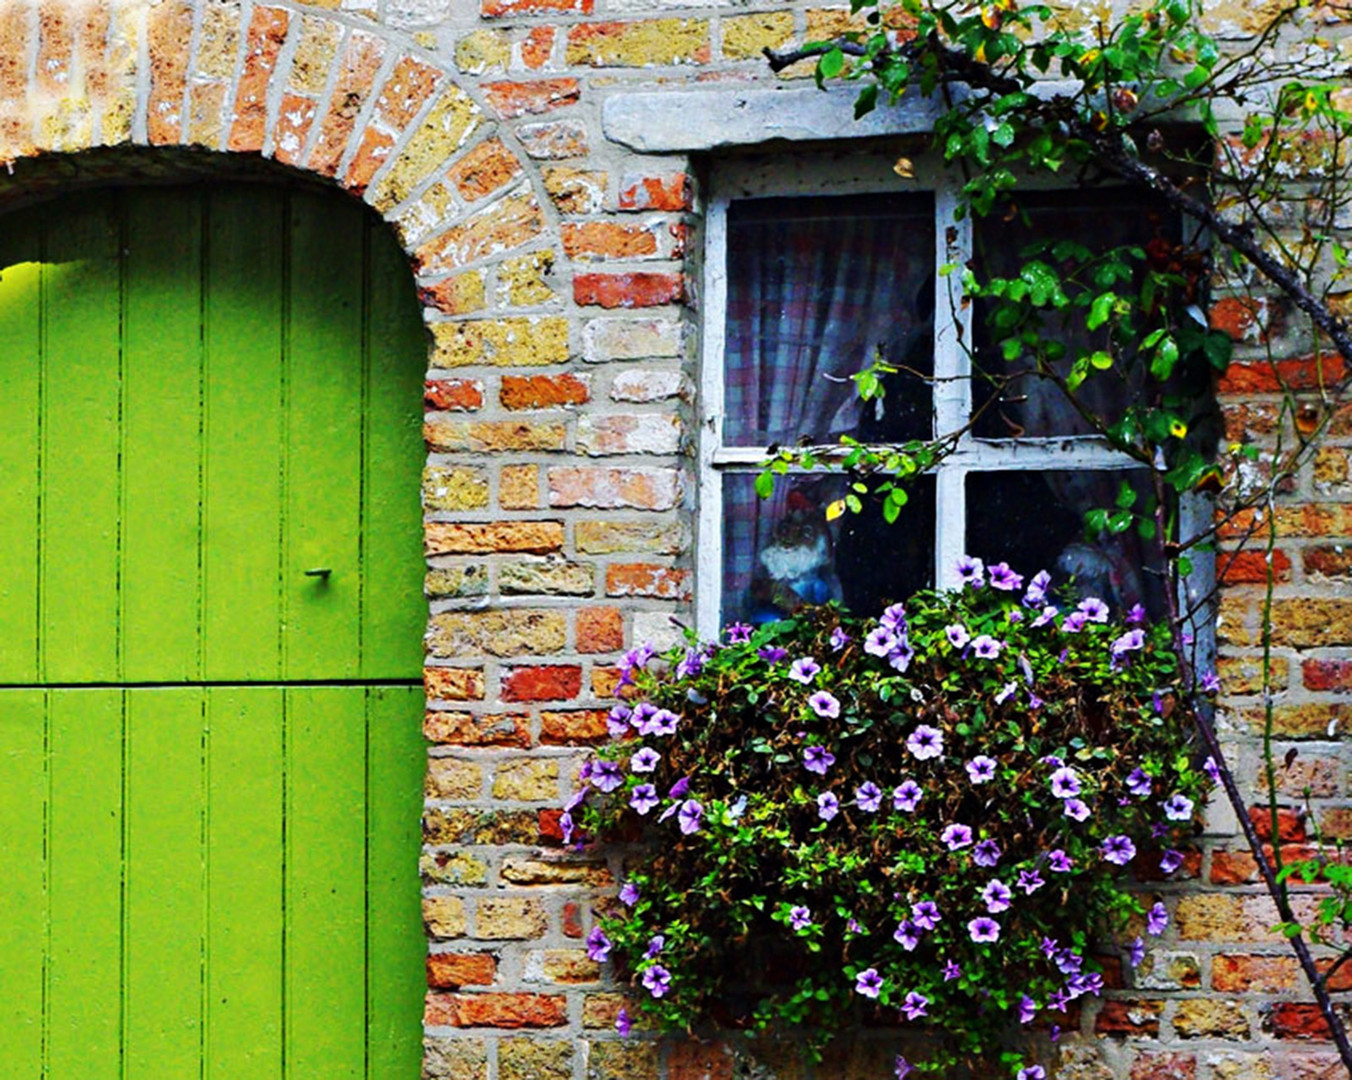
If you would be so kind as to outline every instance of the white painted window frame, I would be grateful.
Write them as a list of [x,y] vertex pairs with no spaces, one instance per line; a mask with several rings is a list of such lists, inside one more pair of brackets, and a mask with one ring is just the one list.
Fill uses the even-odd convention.
[[[695,615],[700,638],[713,639],[719,635],[723,576],[723,476],[730,472],[754,472],[769,457],[768,448],[726,446],[722,442],[724,398],[724,342],[727,295],[727,216],[730,203],[738,199],[796,195],[871,195],[901,192],[932,192],[935,214],[935,268],[966,265],[972,254],[970,221],[953,222],[960,181],[935,158],[914,156],[914,179],[901,179],[892,168],[897,155],[782,155],[730,160],[714,169],[707,186],[703,252],[702,333],[698,415]],[[1140,463],[1113,449],[1099,436],[1004,439],[982,439],[965,432],[954,451],[936,467],[934,580],[941,589],[959,585],[954,564],[966,550],[965,479],[970,472],[1061,469],[1096,470],[1139,468]],[[937,276],[934,346],[934,433],[954,432],[964,424],[971,410],[970,363],[959,340],[971,341],[971,305],[961,305],[961,272]],[[1203,499],[1184,506],[1183,534],[1191,535],[1205,525],[1206,509]]]

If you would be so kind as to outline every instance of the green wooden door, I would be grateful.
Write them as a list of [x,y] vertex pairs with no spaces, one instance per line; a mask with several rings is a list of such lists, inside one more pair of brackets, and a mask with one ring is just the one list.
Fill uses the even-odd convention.
[[398,249],[360,208],[336,197],[248,184],[85,193],[0,218],[0,1077],[153,1080],[418,1076],[424,944],[418,914],[422,598],[419,517],[421,320]]

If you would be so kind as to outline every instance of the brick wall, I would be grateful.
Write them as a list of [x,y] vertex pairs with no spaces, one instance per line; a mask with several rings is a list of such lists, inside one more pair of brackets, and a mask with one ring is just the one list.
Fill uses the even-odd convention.
[[[671,615],[689,618],[692,583],[691,389],[696,371],[698,165],[680,155],[636,154],[606,137],[603,106],[645,91],[770,89],[808,76],[807,64],[773,78],[759,59],[760,47],[829,36],[855,24],[846,7],[738,0],[343,0],[263,5],[229,0],[25,4],[0,3],[0,158],[11,161],[102,147],[189,147],[263,157],[334,182],[380,211],[405,245],[430,331],[423,500],[426,507],[428,755],[422,879],[428,940],[425,1075],[446,1080],[685,1080],[731,1076],[732,1060],[720,1046],[617,1039],[611,1027],[621,999],[581,949],[592,897],[612,884],[617,867],[603,856],[563,857],[555,809],[572,791],[581,754],[605,733],[602,710],[624,648],[672,638]],[[1134,981],[1084,1016],[1082,1038],[1065,1040],[1063,1078],[1319,1078],[1337,1071],[1289,954],[1269,929],[1275,917],[1223,810],[1180,880],[1157,888],[1174,913],[1173,927]],[[1334,415],[1328,443],[1285,496],[1278,524],[1276,634],[1279,736],[1301,753],[1280,778],[1290,804],[1279,842],[1304,851],[1303,789],[1327,834],[1352,836],[1340,726],[1352,682],[1351,419]],[[1237,336],[1241,361],[1219,388],[1231,438],[1272,446],[1278,423],[1276,386],[1262,348],[1272,338],[1293,384],[1313,391],[1320,380],[1307,343],[1283,330],[1278,302],[1263,308],[1223,295],[1212,318]],[[1250,553],[1230,563],[1218,637],[1227,696],[1221,715],[1245,784],[1257,790],[1256,622],[1264,566]],[[1212,7],[1207,20],[1235,43],[1248,41],[1275,7],[1231,2]],[[885,1075],[886,1044],[864,1042],[818,1076]],[[789,1051],[771,1063],[782,1080],[802,1074]],[[1313,392],[1296,425],[1320,420]]]

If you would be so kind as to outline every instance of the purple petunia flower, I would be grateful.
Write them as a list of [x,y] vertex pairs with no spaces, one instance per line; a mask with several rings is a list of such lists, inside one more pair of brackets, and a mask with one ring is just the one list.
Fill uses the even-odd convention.
[[883,796],[882,790],[873,781],[867,781],[855,790],[855,800],[860,809],[869,813],[876,813],[880,808]]
[[804,768],[811,772],[824,775],[835,762],[835,756],[823,746],[816,745],[805,748],[803,758]]
[[1073,860],[1061,849],[1053,849],[1048,856],[1048,864],[1051,871],[1059,873],[1069,873],[1073,868]]
[[1023,587],[1024,578],[1015,572],[1004,561],[988,567],[989,583],[992,588],[1004,591],[1015,591]]
[[639,733],[644,736],[659,735],[671,735],[675,733],[680,718],[672,711],[665,709],[657,709],[647,716],[639,729]]
[[651,959],[657,956],[663,950],[665,943],[665,939],[664,935],[659,934],[651,937],[645,951],[645,957]]
[[871,631],[865,638],[864,649],[866,653],[881,657],[887,656],[897,644],[897,638],[885,628],[880,626]]
[[1149,935],[1158,936],[1162,934],[1169,924],[1169,913],[1162,902],[1156,902],[1147,914],[1146,930]]
[[1077,821],[1085,821],[1090,815],[1091,811],[1087,804],[1078,798],[1072,798],[1064,801],[1063,806],[1064,815],[1072,818]]
[[1127,957],[1129,965],[1134,968],[1139,967],[1145,957],[1146,951],[1145,945],[1142,938],[1138,935],[1128,947],[1127,953]]
[[673,799],[678,799],[683,798],[689,789],[690,777],[686,776],[678,780],[669,791],[667,797]]
[[874,999],[878,997],[884,984],[882,976],[872,967],[858,973],[856,977],[855,991],[864,996]]
[[634,883],[630,882],[626,882],[619,891],[619,899],[628,907],[633,907],[637,902],[640,897],[640,891]]
[[904,672],[908,669],[909,665],[915,654],[914,649],[904,635],[897,639],[897,643],[893,649],[888,655],[888,661],[890,666],[899,671]]
[[972,651],[975,656],[982,659],[995,659],[1004,647],[1002,643],[990,635],[980,635],[972,640],[971,645]]
[[1055,770],[1050,777],[1050,785],[1052,793],[1058,798],[1065,799],[1077,796],[1081,793],[1081,786],[1077,772],[1072,768],[1064,766]]
[[688,835],[697,832],[700,828],[703,811],[702,805],[697,800],[689,799],[682,804],[678,813],[678,821],[681,833]]
[[984,583],[984,567],[981,559],[964,555],[958,559],[955,566],[956,572],[962,584],[980,588]]
[[643,973],[642,984],[650,993],[653,998],[662,998],[669,989],[671,976],[670,972],[660,965],[654,964]]
[[1175,821],[1187,821],[1191,819],[1194,807],[1193,801],[1180,793],[1171,794],[1161,805],[1166,818]]
[[907,951],[914,951],[920,940],[920,928],[908,919],[899,924],[894,933],[893,938]]
[[1006,910],[1011,906],[1012,892],[1003,882],[997,879],[993,879],[982,889],[981,896],[983,901],[986,905],[987,911],[993,914]]
[[824,792],[817,797],[818,815],[822,821],[831,821],[839,812],[839,800],[832,792]]
[[1133,859],[1136,853],[1135,845],[1127,835],[1111,835],[1106,837],[1101,846],[1100,851],[1105,860],[1119,866],[1125,866]]
[[922,901],[912,905],[911,910],[912,920],[916,926],[924,930],[934,930],[941,919],[941,915],[937,906],[933,901]]
[[1024,891],[1026,895],[1030,895],[1042,887],[1045,883],[1037,870],[1022,870],[1020,874],[1018,885]]
[[925,760],[940,757],[943,753],[943,735],[940,730],[927,725],[921,724],[911,733],[906,742],[907,750],[918,760]]
[[611,941],[599,926],[592,928],[586,940],[587,954],[592,961],[600,963],[606,962],[613,945]]
[[1035,628],[1044,626],[1052,622],[1059,613],[1059,609],[1056,606],[1050,605],[1043,607],[1039,615],[1032,620],[1030,626]]
[[607,731],[612,739],[619,739],[625,736],[629,730],[632,711],[627,705],[620,704],[612,707],[607,716]]
[[1137,767],[1126,777],[1125,784],[1128,791],[1136,797],[1147,797],[1152,791],[1152,780],[1141,768]]
[[1032,998],[1025,994],[1021,998],[1018,1008],[1019,1020],[1020,1024],[1028,1024],[1036,1017],[1037,1009],[1037,1004]]
[[1016,1080],[1045,1080],[1046,1076],[1045,1069],[1040,1065],[1036,1064],[1020,1069],[1016,1076]]
[[1145,622],[1147,614],[1143,605],[1138,602],[1134,604],[1127,612],[1125,618],[1126,623],[1131,624],[1139,624]]
[[895,788],[892,793],[894,809],[900,811],[913,812],[923,796],[922,790],[914,780],[908,779]]
[[800,931],[812,925],[811,913],[807,907],[799,905],[791,907],[788,919],[790,927],[795,931]]
[[829,640],[829,644],[833,651],[841,651],[852,639],[844,631],[841,627],[837,626],[833,630]]
[[895,1080],[905,1080],[913,1072],[913,1068],[903,1055],[898,1054],[895,1060],[894,1069],[894,1074]]
[[994,778],[997,765],[996,760],[984,755],[979,755],[966,763],[965,767],[972,784],[981,784],[989,782]]
[[1160,871],[1166,875],[1174,873],[1184,863],[1184,857],[1182,853],[1172,849],[1168,849],[1161,855],[1160,862]]
[[615,1029],[622,1038],[627,1038],[631,1031],[633,1025],[626,1008],[621,1007],[616,1016],[615,1025]]
[[864,931],[862,925],[854,918],[850,918],[847,922],[846,927],[847,933],[854,934],[862,934]]
[[961,974],[960,966],[954,961],[950,959],[945,962],[942,972],[943,981],[949,981],[959,978]]
[[1005,684],[995,696],[994,700],[996,704],[1003,704],[1016,693],[1018,686],[1017,682],[1012,681]]
[[969,937],[972,941],[978,943],[986,943],[998,940],[1000,932],[1000,926],[997,921],[986,916],[980,916],[968,922]]
[[840,703],[838,699],[827,691],[823,690],[815,693],[808,698],[808,704],[819,717],[835,719],[840,715]]
[[1051,583],[1051,575],[1045,570],[1040,570],[1030,581],[1022,601],[1025,606],[1040,608],[1046,603],[1046,592]]
[[1114,659],[1120,659],[1129,652],[1138,651],[1144,648],[1145,640],[1143,631],[1139,629],[1133,629],[1122,635],[1113,641],[1110,647],[1110,651]]
[[1109,609],[1107,603],[1096,597],[1088,597],[1078,602],[1077,611],[1082,614],[1087,621],[1098,623],[1107,623],[1109,615]]
[[729,643],[733,644],[744,643],[748,643],[751,637],[752,629],[750,625],[738,622],[730,625],[726,629]]
[[989,868],[997,865],[1002,853],[1000,846],[995,840],[987,838],[978,842],[973,849],[973,861],[977,866]]
[[654,770],[661,759],[661,755],[649,747],[644,747],[630,757],[630,767],[632,772],[650,772]]
[[1053,958],[1059,950],[1059,944],[1056,939],[1048,937],[1043,937],[1039,947],[1039,949],[1047,959]]
[[956,851],[971,844],[973,837],[971,828],[965,825],[956,823],[945,826],[940,838],[950,851]]
[[1067,982],[1067,989],[1073,999],[1088,994],[1097,996],[1101,995],[1103,988],[1103,976],[1097,972],[1073,975]]
[[602,792],[609,793],[618,788],[623,782],[623,777],[617,763],[608,761],[597,761],[593,766],[590,778],[592,785]]
[[564,844],[570,843],[575,829],[575,823],[570,812],[565,811],[560,815],[559,824],[562,840]]
[[1220,768],[1212,755],[1208,755],[1203,764],[1203,769],[1211,780],[1218,785],[1221,781],[1221,773]]
[[813,657],[803,657],[794,661],[790,668],[788,677],[805,685],[810,684],[815,677],[822,669]]
[[916,991],[910,991],[906,996],[900,1008],[908,1020],[914,1020],[927,1015],[926,1007],[930,1003],[928,998]]
[[1072,975],[1080,972],[1083,964],[1083,957],[1072,948],[1066,948],[1059,951],[1054,958],[1059,971],[1065,974]]
[[658,805],[660,800],[654,785],[650,783],[643,783],[635,786],[631,793],[629,804],[638,814],[645,815]]
[[947,639],[954,648],[961,649],[971,641],[971,636],[964,626],[960,624],[951,624],[945,628],[944,632]]
[[1203,693],[1210,694],[1218,694],[1221,689],[1221,683],[1217,674],[1213,670],[1203,674],[1200,679],[1200,687]]
[[879,624],[893,633],[900,635],[905,634],[908,624],[903,603],[894,603],[885,608],[879,618]]

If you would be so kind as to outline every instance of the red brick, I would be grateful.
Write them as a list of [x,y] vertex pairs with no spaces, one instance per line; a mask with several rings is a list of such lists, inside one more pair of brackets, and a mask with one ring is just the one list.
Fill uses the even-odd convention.
[[462,197],[469,201],[475,201],[499,190],[521,173],[521,167],[515,156],[499,139],[491,138],[477,145],[468,152],[448,170],[447,177],[455,186]]
[[446,379],[425,381],[424,401],[427,408],[442,411],[475,411],[482,407],[484,399],[484,387],[482,381],[475,379]]
[[1313,659],[1302,662],[1302,676],[1304,685],[1308,690],[1335,692],[1352,692],[1352,660]]
[[425,1024],[430,1026],[483,1027],[515,1029],[526,1028],[559,1027],[567,1023],[566,998],[561,995],[514,993],[442,994],[428,993],[425,1007]]
[[491,18],[513,15],[531,14],[570,13],[592,15],[594,8],[594,0],[481,0],[480,8],[482,17]]
[[665,304],[682,302],[685,297],[685,278],[679,273],[636,272],[612,274],[592,273],[576,275],[574,279],[574,301],[581,306],[600,306],[609,309],[659,306]]
[[[1272,329],[1274,321],[1272,307],[1259,304],[1257,299],[1246,297],[1227,297],[1214,302],[1210,312],[1210,327],[1225,333],[1237,342],[1251,337],[1261,342]],[[1266,325],[1259,324],[1266,317]]]
[[1196,1059],[1192,1054],[1146,1052],[1139,1055],[1133,1063],[1129,1080],[1193,1080],[1196,1075]]
[[26,6],[9,6],[0,16],[0,99],[8,101],[19,101],[27,95],[27,66],[29,54],[29,35],[28,16],[32,9]]
[[560,821],[563,811],[558,809],[539,810],[538,819],[538,826],[540,835],[543,840],[550,840],[562,842],[563,836]]
[[454,711],[427,710],[422,731],[428,741],[436,743],[470,746],[529,747],[528,717],[522,714],[495,714],[479,715]]
[[441,79],[441,73],[435,68],[406,55],[400,59],[381,90],[376,106],[376,117],[392,130],[402,129],[413,118],[432,95]]
[[1333,354],[1322,357],[1310,357],[1278,361],[1274,363],[1232,364],[1218,382],[1218,392],[1225,394],[1274,393],[1282,391],[1284,385],[1291,390],[1306,390],[1319,389],[1342,381],[1346,373],[1346,365],[1340,356]]
[[606,581],[606,591],[608,596],[640,596],[664,599],[688,599],[690,595],[690,574],[688,570],[652,564],[613,564],[607,568]]
[[1163,1002],[1158,1000],[1122,999],[1111,999],[1104,1002],[1095,1020],[1095,1032],[1101,1035],[1124,1036],[1158,1036]]
[[191,5],[184,3],[164,3],[151,8],[147,30],[151,83],[147,112],[147,133],[150,143],[159,145],[176,143],[181,140],[183,99],[191,40],[193,16]]
[[[1268,565],[1266,552],[1262,550],[1245,550],[1236,552],[1224,552],[1217,555],[1217,567],[1221,584],[1228,585],[1251,584],[1265,584],[1268,579]],[[1275,582],[1286,582],[1290,580],[1291,562],[1289,557],[1281,548],[1272,551],[1271,571]]]
[[[1277,818],[1278,840],[1282,842],[1305,840],[1304,816],[1300,810],[1289,808],[1279,808]],[[1272,819],[1270,809],[1266,806],[1250,806],[1249,816],[1260,839],[1270,841],[1272,837]]]
[[1212,989],[1228,994],[1245,993],[1274,993],[1294,989],[1300,976],[1298,966],[1294,957],[1286,955],[1221,954],[1214,957],[1212,967]]
[[[521,55],[524,65],[530,69],[539,69],[549,62],[552,52],[556,33],[554,27],[534,27],[521,44]],[[583,0],[590,5],[591,0]]]
[[581,905],[571,901],[563,904],[561,920],[564,936],[571,938],[581,938],[583,933]]
[[1165,874],[1159,869],[1160,858],[1163,852],[1157,849],[1146,850],[1132,863],[1132,871],[1135,878],[1142,882],[1154,882],[1192,880],[1201,876],[1201,852],[1195,848],[1183,848],[1184,861],[1181,866],[1171,874]]
[[567,223],[562,226],[561,238],[565,253],[571,258],[590,256],[621,259],[656,255],[658,251],[656,238],[652,230],[642,226],[617,224],[613,222],[594,221],[579,224]]
[[581,667],[574,665],[546,665],[506,669],[502,679],[502,700],[515,702],[534,701],[569,700],[577,697],[581,688]]
[[228,149],[240,152],[256,152],[262,149],[265,131],[268,86],[287,32],[290,14],[283,9],[256,7],[248,31],[244,69],[239,79],[233,107],[235,116],[228,140]]
[[1291,1002],[1281,1002],[1273,1005],[1268,1016],[1268,1025],[1273,1034],[1279,1039],[1328,1039],[1329,1029],[1317,1005]]
[[683,172],[658,176],[626,176],[622,179],[618,205],[621,210],[647,210],[680,211],[691,209],[693,201],[693,188],[690,177]]
[[667,1066],[667,1080],[731,1080],[734,1074],[733,1060],[722,1043],[707,1043],[690,1040],[677,1043],[671,1046]]
[[541,713],[540,738],[543,745],[586,745],[605,741],[609,738],[607,724],[608,710],[574,710],[570,711],[547,711]]
[[293,165],[298,163],[300,152],[303,148],[316,114],[316,103],[308,97],[288,93],[283,96],[272,134],[274,158],[284,164]]
[[586,654],[614,652],[624,649],[624,627],[622,611],[613,607],[592,607],[579,610],[576,617],[576,647],[578,652]]
[[491,985],[496,978],[497,962],[493,955],[482,953],[459,954],[455,953],[431,953],[426,959],[427,986],[438,989],[457,989],[463,986]]
[[395,144],[395,138],[385,131],[374,126],[365,128],[357,150],[350,162],[343,184],[357,194],[363,193],[374,175],[386,162]]
[[383,59],[385,46],[382,40],[366,33],[353,32],[341,58],[338,76],[309,164],[311,170],[330,177],[335,175],[341,158],[354,129],[356,119],[372,89],[372,84]]
[[69,92],[70,62],[72,50],[71,30],[68,19],[70,12],[62,6],[49,3],[39,6],[39,48],[35,72],[37,88],[47,94],[63,95]]
[[500,401],[504,408],[512,410],[545,408],[559,406],[584,404],[589,400],[590,392],[589,383],[586,379],[570,374],[534,376],[504,376],[501,383]]
[[580,97],[580,87],[578,81],[572,78],[557,78],[528,82],[502,81],[486,84],[484,88],[488,102],[501,118],[508,119],[528,114],[539,114],[577,103]]

